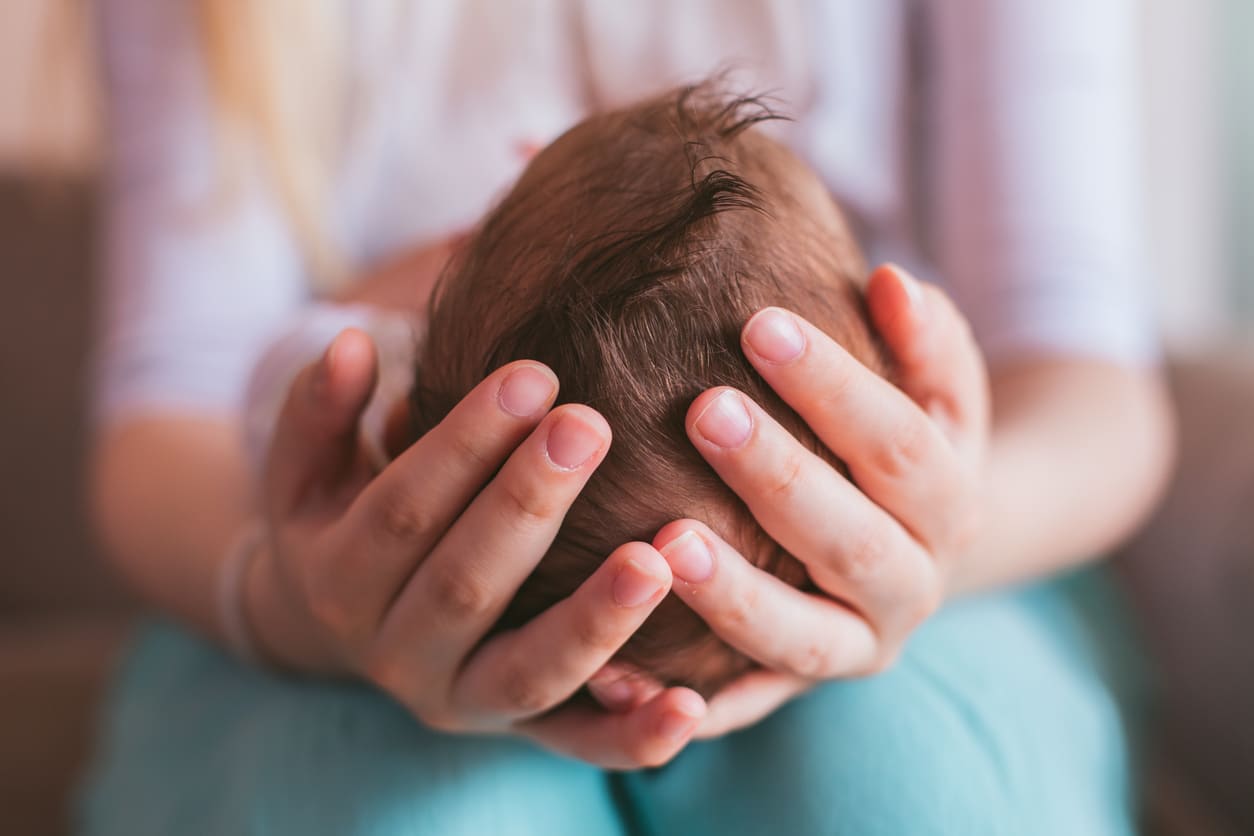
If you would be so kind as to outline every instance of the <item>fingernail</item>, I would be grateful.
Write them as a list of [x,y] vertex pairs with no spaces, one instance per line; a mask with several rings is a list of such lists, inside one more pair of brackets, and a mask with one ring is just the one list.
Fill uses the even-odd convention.
[[698,719],[678,712],[671,711],[662,715],[658,726],[659,735],[668,741],[675,742],[686,738],[696,726]]
[[689,583],[699,583],[708,579],[713,571],[713,556],[707,544],[695,531],[688,530],[660,549],[660,553],[666,558],[675,576]]
[[773,363],[786,363],[798,357],[805,348],[805,340],[794,318],[786,312],[775,309],[765,309],[752,318],[746,329],[746,340],[756,353],[766,360]]
[[573,415],[563,415],[550,430],[546,442],[546,451],[549,459],[558,467],[565,470],[573,470],[585,463],[600,450],[604,442],[600,432]]
[[612,591],[615,602],[624,607],[638,607],[651,599],[663,588],[664,580],[648,573],[640,564],[633,560],[627,560],[620,569],[612,585]]
[[907,297],[909,306],[914,312],[921,313],[923,297],[922,290],[917,280],[912,277],[905,269],[891,261],[888,265],[892,270]]
[[738,447],[746,442],[752,429],[751,419],[740,395],[732,390],[725,390],[714,399],[696,419],[695,426],[700,434],[715,445],[726,448]]
[[522,366],[510,374],[501,385],[498,395],[498,403],[504,411],[517,417],[531,417],[547,405],[556,388],[556,384],[552,377],[532,366]]

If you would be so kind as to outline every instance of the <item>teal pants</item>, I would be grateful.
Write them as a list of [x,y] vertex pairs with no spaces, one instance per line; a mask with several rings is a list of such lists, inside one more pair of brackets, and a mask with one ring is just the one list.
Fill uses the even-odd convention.
[[296,681],[240,666],[211,647],[168,625],[147,627],[123,666],[106,713],[97,759],[79,808],[79,831],[110,836],[158,834],[372,834],[530,834],[595,836],[615,834],[989,834],[1093,836],[1135,833],[1130,721],[1138,712],[1134,655],[1115,597],[1094,572],[1041,586],[955,603],[919,630],[896,667],[878,677],[822,685],[749,730],[690,746],[665,768],[615,775],[541,751],[518,740],[444,735],[425,729],[392,702],[364,687]]

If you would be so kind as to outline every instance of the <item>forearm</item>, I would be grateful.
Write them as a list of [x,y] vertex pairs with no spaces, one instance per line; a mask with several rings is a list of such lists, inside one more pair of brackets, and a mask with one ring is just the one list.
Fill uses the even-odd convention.
[[214,598],[220,564],[248,521],[250,496],[248,471],[235,427],[224,419],[185,416],[127,420],[104,432],[96,443],[91,480],[92,510],[98,537],[114,567],[146,601],[211,636],[221,636]]
[[1153,507],[1166,482],[1171,465],[1174,442],[1172,415],[1163,385],[1154,370],[1136,370],[1093,360],[1039,360],[1004,370],[992,376],[993,429],[985,473],[986,508],[981,535],[957,568],[951,589],[958,594],[1044,576],[1101,556],[1133,532]]
[[[384,312],[421,310],[451,245],[443,242],[412,253],[353,285],[354,291],[343,296],[342,305],[311,306],[286,333],[277,336],[253,373],[246,412],[246,433],[227,417],[169,414],[122,421],[102,433],[95,443],[92,477],[93,515],[98,537],[112,563],[145,600],[213,636],[220,635],[215,597],[221,563],[250,520],[255,466],[268,448],[272,426],[292,378],[306,363],[314,361],[334,336],[348,326],[369,331],[388,355],[407,356],[416,340],[411,319]],[[369,437],[380,436],[387,404],[409,387],[408,364],[391,363],[380,385],[379,408],[362,417]]]

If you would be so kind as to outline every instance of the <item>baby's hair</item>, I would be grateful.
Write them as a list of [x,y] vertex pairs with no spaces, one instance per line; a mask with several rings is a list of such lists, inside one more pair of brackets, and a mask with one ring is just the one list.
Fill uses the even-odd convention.
[[[585,120],[544,150],[459,252],[439,283],[413,392],[414,432],[427,432],[489,372],[513,360],[527,358],[548,364],[561,383],[559,403],[584,402],[604,415],[615,435],[607,456],[571,508],[553,544],[499,622],[502,629],[518,626],[575,590],[619,544],[650,539],[665,523],[684,516],[703,520],[758,566],[799,587],[808,584],[804,568],[764,533],[743,505],[698,454],[685,434],[684,415],[696,396],[712,386],[733,386],[749,395],[813,451],[834,461],[803,422],[759,377],[741,352],[740,330],[756,310],[776,304],[802,313],[875,371],[886,370],[881,351],[865,320],[860,284],[866,268],[846,225],[829,197],[805,193],[822,187],[800,160],[752,126],[781,118],[757,97],[732,97],[708,82]],[[753,664],[720,641],[694,613],[673,596],[665,599],[618,656],[669,683],[689,685],[708,695]]]

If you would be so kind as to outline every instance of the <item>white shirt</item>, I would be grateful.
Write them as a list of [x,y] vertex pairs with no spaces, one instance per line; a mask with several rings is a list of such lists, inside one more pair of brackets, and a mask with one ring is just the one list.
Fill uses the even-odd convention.
[[[965,313],[992,365],[1026,354],[1079,354],[1138,364],[1156,359],[1138,227],[1135,44],[1136,7],[1132,0],[1021,2],[1006,0],[647,0],[628,4],[605,0],[414,0],[401,15],[386,14],[392,3],[346,4],[349,67],[356,95],[344,154],[333,182],[329,225],[352,261],[363,268],[407,247],[462,230],[477,221],[522,171],[522,145],[547,143],[594,108],[618,105],[733,65],[738,88],[772,91],[795,120],[781,135],[816,168],[852,220],[871,261],[892,259],[947,288]],[[265,181],[250,181],[228,211],[208,210],[217,192],[217,149],[191,4],[161,0],[99,0],[111,143],[108,163],[105,286],[96,391],[101,421],[150,410],[238,411],[258,356],[311,307],[312,288],[286,217]]]

